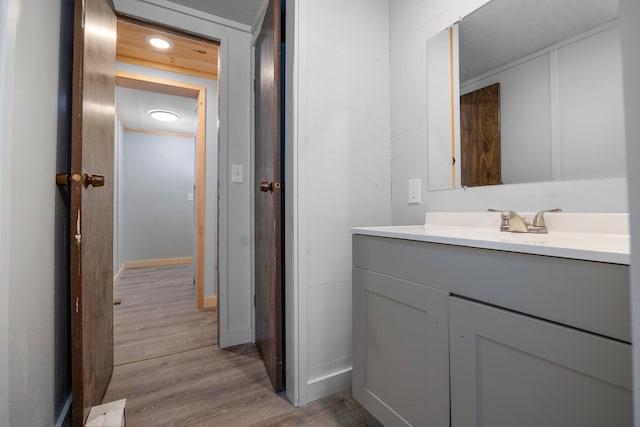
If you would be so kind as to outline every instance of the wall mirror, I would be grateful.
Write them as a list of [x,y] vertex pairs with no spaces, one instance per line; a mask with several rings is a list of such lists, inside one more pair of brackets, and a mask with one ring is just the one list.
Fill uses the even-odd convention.
[[617,0],[492,0],[432,38],[427,42],[428,118],[428,190],[436,190],[496,184],[509,184],[559,180],[604,178],[625,176],[625,152],[622,68]]

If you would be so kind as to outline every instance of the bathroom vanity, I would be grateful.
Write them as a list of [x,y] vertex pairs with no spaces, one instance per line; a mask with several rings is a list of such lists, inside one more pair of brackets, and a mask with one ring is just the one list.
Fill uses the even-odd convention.
[[499,214],[428,214],[425,226],[353,228],[353,396],[384,426],[632,426],[632,376],[629,295],[629,246],[625,215],[549,214],[549,235],[499,232]]

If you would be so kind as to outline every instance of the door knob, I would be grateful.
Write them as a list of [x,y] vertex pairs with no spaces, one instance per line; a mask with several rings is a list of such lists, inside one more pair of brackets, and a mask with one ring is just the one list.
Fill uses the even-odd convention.
[[281,183],[279,182],[262,181],[260,184],[260,191],[263,192],[272,192],[275,190],[279,190],[283,188]]
[[62,186],[66,186],[70,185],[71,182],[79,182],[82,180],[82,176],[78,174],[73,174],[71,175],[67,173],[60,173],[56,174],[56,184]]
[[85,173],[84,178],[85,176],[85,187],[93,186],[94,187],[100,187],[104,186],[105,182],[105,179],[103,175],[101,175]]
[[273,192],[273,182],[267,181],[262,181],[260,184],[260,191],[263,192]]

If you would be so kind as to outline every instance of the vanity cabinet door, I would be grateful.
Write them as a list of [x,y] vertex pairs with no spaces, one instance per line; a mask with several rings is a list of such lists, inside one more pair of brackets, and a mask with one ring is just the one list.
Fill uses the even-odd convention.
[[449,425],[448,299],[448,293],[421,285],[365,270],[353,268],[353,395],[373,416],[387,427],[408,425],[436,427]]
[[451,297],[449,307],[451,371],[451,399],[452,427],[477,426],[507,427],[516,426],[547,427],[586,426],[632,426],[632,398],[631,345],[489,306]]

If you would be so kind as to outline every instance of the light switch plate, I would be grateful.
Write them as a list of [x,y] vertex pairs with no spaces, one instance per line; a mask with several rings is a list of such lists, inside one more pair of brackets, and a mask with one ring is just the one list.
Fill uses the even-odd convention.
[[408,204],[421,204],[421,179],[408,179]]
[[242,183],[244,182],[243,165],[233,164],[231,169],[232,175],[231,179],[233,184],[234,183]]
[[188,192],[187,195],[187,200],[189,201],[193,201],[194,199],[194,197],[193,192]]

